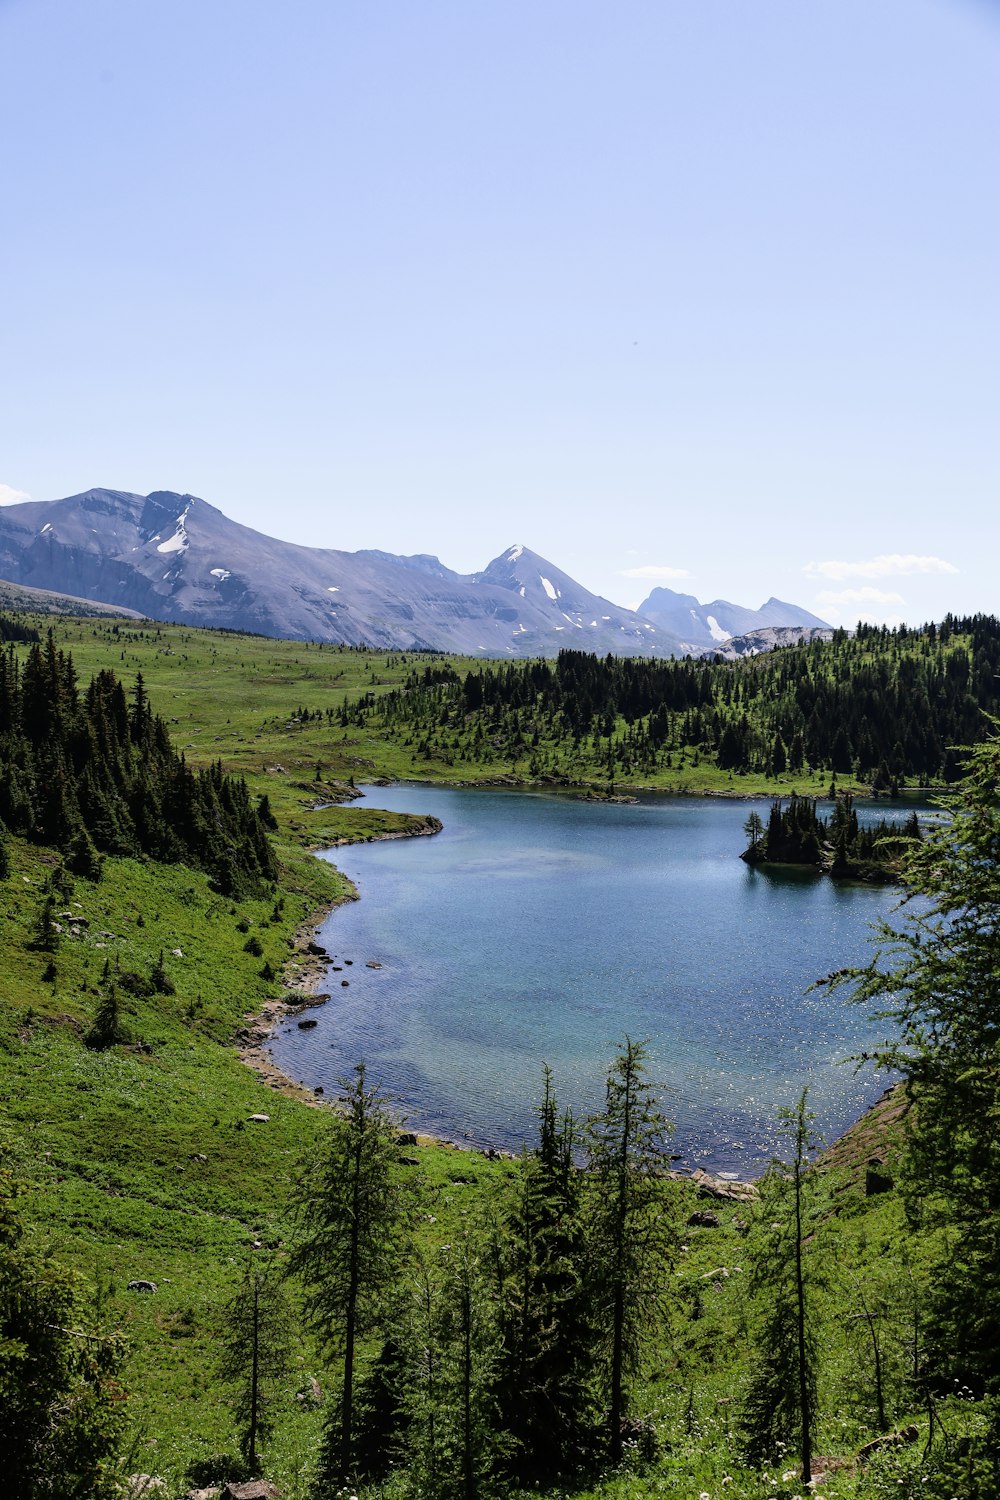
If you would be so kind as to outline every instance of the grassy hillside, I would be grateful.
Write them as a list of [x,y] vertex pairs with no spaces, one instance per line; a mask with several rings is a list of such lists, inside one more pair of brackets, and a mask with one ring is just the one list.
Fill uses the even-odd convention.
[[[427,661],[247,637],[89,620],[59,620],[57,642],[71,651],[81,680],[110,667],[127,683],[140,670],[154,708],[168,719],[175,745],[198,767],[218,759],[269,798],[278,821],[279,882],[254,900],[229,901],[187,867],[108,858],[99,884],[77,877],[56,903],[66,917],[52,954],[35,947],[38,917],[58,861],[56,852],[10,839],[11,873],[0,885],[4,960],[0,966],[0,1139],[26,1189],[21,1209],[39,1253],[45,1246],[86,1274],[96,1320],[122,1326],[129,1340],[129,1470],[162,1475],[172,1496],[182,1494],[193,1464],[235,1448],[233,1419],[214,1374],[223,1309],[248,1258],[282,1253],[290,1232],[287,1200],[300,1163],[324,1131],[324,1111],[295,1087],[246,1068],[235,1050],[263,1006],[309,972],[303,945],[310,917],[352,893],[345,879],[309,851],[338,841],[416,830],[420,821],[334,801],[355,781],[403,773],[473,781],[502,775],[494,757],[460,763],[439,741],[429,757],[377,724],[340,724],[341,705],[400,686]],[[908,1379],[908,1356],[933,1246],[910,1229],[894,1189],[890,1124],[866,1123],[866,1135],[830,1162],[809,1239],[822,1360],[819,1495],[950,1495],[922,1482],[920,1456],[929,1421]],[[766,1260],[771,1207],[699,1200],[695,1188],[681,1185],[669,1328],[637,1389],[635,1407],[650,1418],[654,1444],[629,1454],[625,1471],[559,1489],[559,1497],[741,1496],[748,1500],[795,1492],[795,1470],[745,1466],[736,1440],[735,1416],[759,1357],[760,1314],[750,1271]],[[408,1175],[421,1186],[420,1235],[429,1248],[449,1242],[497,1198],[514,1165],[424,1142]],[[333,1380],[311,1340],[299,1330],[267,1466],[287,1500],[315,1495],[309,1478]],[[126,999],[127,1041],[103,1052],[84,1045],[106,968],[147,975],[161,954],[175,993]],[[921,1439],[860,1464],[856,1455],[877,1427],[862,1309],[876,1304],[884,1335],[890,1426],[916,1421]],[[728,777],[687,760],[690,789],[729,788]],[[955,1398],[939,1412],[957,1435],[981,1419]],[[868,1159],[878,1154],[889,1191],[865,1196]],[[136,1278],[157,1283],[155,1295],[127,1291]],[[686,1223],[708,1206],[717,1223]],[[454,660],[449,666],[462,677],[474,664]],[[319,1382],[324,1399],[314,1404],[310,1376]]]

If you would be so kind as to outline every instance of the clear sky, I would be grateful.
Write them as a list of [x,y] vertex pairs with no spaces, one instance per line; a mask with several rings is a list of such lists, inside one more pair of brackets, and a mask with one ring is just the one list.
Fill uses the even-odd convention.
[[312,545],[430,552],[468,572],[520,540],[613,601],[635,605],[653,583],[757,606],[772,592],[834,620],[936,618],[950,609],[1000,611],[1000,3],[970,0],[225,0],[0,0],[0,498],[51,499],[93,486],[191,491],[259,530]]

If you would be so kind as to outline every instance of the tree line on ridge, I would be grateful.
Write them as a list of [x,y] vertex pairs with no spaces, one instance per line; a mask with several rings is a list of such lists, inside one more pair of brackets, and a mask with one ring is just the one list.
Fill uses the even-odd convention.
[[414,669],[404,687],[378,696],[369,693],[338,711],[341,725],[376,723],[425,754],[484,764],[526,762],[530,774],[558,773],[579,765],[620,779],[668,771],[682,756],[695,754],[736,775],[752,772],[772,776],[819,771],[856,778],[881,791],[893,791],[903,782],[955,781],[962,770],[959,747],[983,738],[983,714],[1000,712],[1000,620],[978,614],[916,629],[860,626],[852,637],[840,629],[829,642],[818,641],[736,661],[603,658],[581,650],[563,649],[555,661],[490,662],[460,675],[448,662]]

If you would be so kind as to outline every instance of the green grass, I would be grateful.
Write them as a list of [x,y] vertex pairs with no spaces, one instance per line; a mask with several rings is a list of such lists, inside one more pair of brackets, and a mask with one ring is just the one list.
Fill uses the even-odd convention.
[[[307,847],[338,827],[343,810],[324,820],[311,807],[348,783],[384,778],[457,784],[560,785],[602,795],[608,793],[607,777],[586,753],[570,754],[565,745],[541,743],[538,753],[546,768],[538,777],[531,774],[528,757],[477,756],[470,735],[456,749],[449,734],[424,752],[402,733],[371,725],[343,729],[327,721],[326,712],[371,691],[377,696],[399,685],[429,660],[425,656],[374,652],[166,625],[29,617],[42,630],[53,627],[58,643],[71,650],[82,682],[99,669],[109,666],[128,683],[141,671],[153,704],[167,720],[175,743],[196,766],[221,757],[228,769],[244,773],[256,791],[267,790],[295,841]],[[743,797],[779,794],[826,795],[830,784],[830,772],[787,774],[775,778],[722,771],[705,755],[691,748],[676,753],[673,764],[641,778],[616,780],[614,791],[621,794],[644,790]],[[483,665],[476,658],[433,657],[435,666],[450,665],[460,676]],[[300,708],[325,715],[302,723],[295,715]]]
[[[89,1279],[96,1317],[123,1326],[132,1348],[127,1375],[135,1469],[163,1475],[178,1494],[190,1462],[235,1447],[231,1415],[214,1377],[214,1353],[225,1307],[247,1256],[281,1252],[289,1234],[288,1199],[299,1163],[323,1132],[324,1115],[294,1087],[272,1087],[239,1062],[235,1034],[283,984],[262,979],[262,966],[295,963],[295,933],[321,910],[353,893],[346,879],[310,851],[340,841],[418,830],[421,820],[351,804],[326,806],[356,782],[385,776],[472,782],[525,772],[414,755],[412,748],[368,731],[342,730],[325,716],[345,699],[400,683],[413,659],[187,629],[62,619],[53,623],[58,643],[72,651],[81,681],[107,666],[127,680],[141,670],[155,710],[167,717],[175,743],[196,766],[218,758],[269,797],[279,822],[280,888],[253,901],[233,902],[213,893],[205,877],[182,867],[108,859],[100,884],[77,879],[66,904],[90,922],[82,937],[63,935],[54,956],[32,949],[34,926],[57,855],[11,840],[12,874],[1,886],[0,1059],[4,1080],[1,1138],[28,1187],[21,1206],[33,1240],[77,1266]],[[753,1361],[745,1212],[723,1207],[718,1228],[686,1230],[674,1275],[676,1316],[636,1403],[656,1416],[664,1440],[658,1459],[591,1487],[557,1492],[580,1500],[707,1494],[757,1500],[796,1492],[794,1484],[740,1468],[731,1423]],[[844,1183],[832,1198],[814,1250],[831,1268],[821,1300],[826,1374],[819,1451],[849,1458],[871,1432],[870,1402],[858,1384],[855,1288],[843,1267],[871,1280],[905,1242],[918,1275],[928,1248],[908,1231],[896,1193],[866,1202],[859,1189],[857,1163],[841,1157]],[[499,1188],[511,1165],[425,1143],[411,1174],[422,1183],[421,1232],[429,1244],[445,1242]],[[306,1476],[327,1407],[307,1411],[293,1394],[313,1374],[327,1391],[330,1378],[309,1338],[301,1334],[268,1467],[289,1500],[308,1495]],[[126,1002],[131,1042],[99,1054],[83,1045],[105,963],[146,974],[162,949],[176,994]],[[849,1466],[827,1479],[817,1493],[837,1497],[909,1493],[897,1480],[911,1457],[908,1452],[876,1462],[860,1479]],[[672,770],[672,790],[760,794],[775,784],[727,775],[690,759]],[[127,1292],[129,1280],[155,1280],[154,1297]],[[322,720],[297,721],[299,707],[324,711]],[[909,1417],[901,1384],[893,1418]],[[245,951],[250,935],[263,947],[258,958]],[[51,956],[56,980],[42,978]]]

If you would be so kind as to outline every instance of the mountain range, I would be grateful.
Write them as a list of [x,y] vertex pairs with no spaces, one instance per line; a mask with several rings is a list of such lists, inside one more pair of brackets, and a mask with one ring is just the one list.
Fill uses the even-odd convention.
[[766,632],[751,649],[767,649],[767,632],[775,627],[797,634],[826,628],[823,621],[802,608],[771,598],[758,611],[719,600],[703,606],[692,596],[657,587],[635,612],[597,596],[523,545],[512,546],[476,574],[458,574],[427,553],[404,557],[378,550],[351,552],[302,546],[272,538],[236,522],[200,498],[164,490],[144,495],[97,488],[61,500],[19,503],[0,509],[0,577],[21,586],[72,595],[164,621],[251,631],[273,636],[394,649],[436,649],[478,656],[549,657],[568,645],[604,654],[652,656],[742,654],[740,643],[750,632]]

